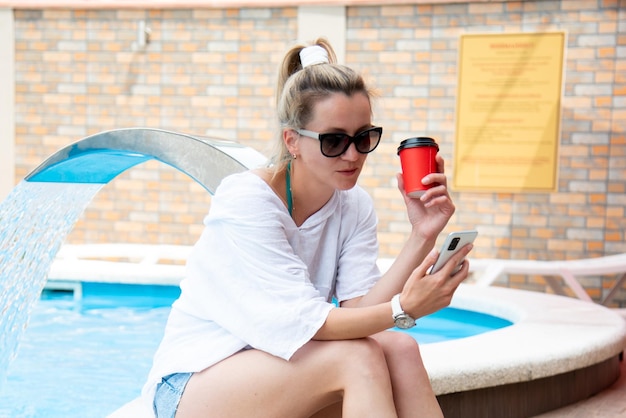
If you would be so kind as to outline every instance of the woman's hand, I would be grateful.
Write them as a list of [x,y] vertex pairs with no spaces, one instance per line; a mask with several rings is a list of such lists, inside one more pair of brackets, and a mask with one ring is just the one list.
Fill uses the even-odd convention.
[[397,174],[398,186],[404,199],[407,209],[408,217],[414,231],[423,239],[435,239],[444,228],[455,211],[455,207],[449,195],[447,187],[447,179],[444,173],[444,159],[438,154],[436,158],[438,171],[437,173],[431,173],[422,179],[422,184],[427,185],[433,185],[418,199],[407,196],[404,190],[404,183],[401,173]]
[[[401,306],[406,313],[416,319],[433,313],[449,305],[456,290],[462,281],[469,275],[469,262],[466,257],[473,247],[472,244],[468,244],[455,254],[436,274],[427,274],[428,269],[435,263],[439,251],[433,250],[413,272],[405,284],[400,297]],[[460,269],[456,271],[460,264]]]

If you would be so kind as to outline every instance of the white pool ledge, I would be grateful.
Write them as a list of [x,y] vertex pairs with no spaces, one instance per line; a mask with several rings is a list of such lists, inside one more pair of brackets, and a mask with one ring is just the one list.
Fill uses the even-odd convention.
[[[514,321],[514,325],[475,336],[442,342],[421,345],[422,356],[436,394],[440,395],[534,380],[568,372],[596,364],[618,355],[626,348],[626,321],[617,313],[599,305],[566,297],[498,287],[483,287],[463,284],[457,290],[451,306],[498,316]],[[150,416],[137,398],[111,414],[110,418]]]
[[512,321],[514,325],[498,330],[471,337],[449,341],[422,345],[422,355],[435,391],[438,395],[532,380],[564,373],[599,363],[619,354],[626,346],[626,321],[618,314],[605,307],[571,298],[534,292],[504,288],[461,285],[453,298],[452,306],[499,316]]

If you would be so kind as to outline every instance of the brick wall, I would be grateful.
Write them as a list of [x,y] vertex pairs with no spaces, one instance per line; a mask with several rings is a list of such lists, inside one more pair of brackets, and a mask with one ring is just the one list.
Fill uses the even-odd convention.
[[[511,33],[559,30],[567,33],[566,60],[557,192],[549,193],[486,193],[452,192],[458,210],[447,230],[476,227],[481,231],[473,256],[478,257],[557,259],[591,257],[626,252],[626,9],[626,0],[552,1],[347,7],[346,62],[363,73],[381,93],[375,108],[375,123],[385,127],[384,143],[370,158],[361,182],[374,197],[380,220],[381,256],[395,256],[408,232],[403,205],[396,188],[394,174],[400,169],[395,150],[401,139],[423,133],[438,138],[449,174],[453,173],[454,128],[459,35],[466,33]],[[21,179],[51,153],[85,136],[110,129],[140,126],[234,139],[265,153],[275,134],[272,106],[277,65],[297,34],[297,8],[127,10],[15,10],[16,68],[16,178]],[[201,222],[211,200],[202,188],[172,168],[151,161],[120,175],[97,195],[67,240],[73,243],[94,242],[193,243],[201,231]],[[536,277],[509,277],[510,286],[543,290],[546,282]],[[584,283],[593,297],[599,299],[614,278],[591,278]],[[135,48],[138,21],[145,20],[153,33],[146,49]],[[617,299],[624,304],[624,292]]]
[[[624,206],[626,178],[626,129],[624,88],[626,69],[625,2],[567,1],[533,1],[523,2],[349,8],[348,61],[372,76],[383,93],[382,125],[394,136],[386,149],[374,158],[381,161],[364,180],[377,198],[381,225],[381,242],[383,250],[393,254],[399,249],[406,229],[401,206],[388,181],[395,145],[402,139],[416,133],[431,135],[441,142],[449,173],[453,172],[454,121],[459,35],[466,33],[502,33],[566,31],[567,37],[558,179],[558,190],[553,193],[528,193],[518,194],[453,192],[458,209],[449,230],[477,226],[480,234],[473,256],[548,260],[599,256],[626,251]],[[585,278],[584,283],[592,297],[599,299],[616,278]],[[544,291],[546,282],[540,277],[509,277],[509,285]]]

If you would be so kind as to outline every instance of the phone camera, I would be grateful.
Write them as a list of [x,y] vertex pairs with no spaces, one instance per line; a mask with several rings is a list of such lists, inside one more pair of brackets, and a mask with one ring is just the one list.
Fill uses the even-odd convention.
[[448,251],[453,251],[457,246],[460,240],[460,238],[458,237],[454,237],[456,238],[453,238],[448,247]]

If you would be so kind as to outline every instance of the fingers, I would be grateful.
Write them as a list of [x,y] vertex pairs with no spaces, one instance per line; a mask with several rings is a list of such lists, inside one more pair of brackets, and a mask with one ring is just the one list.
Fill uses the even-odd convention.
[[445,171],[445,161],[441,155],[439,154],[436,155],[436,161],[439,174],[440,173],[444,173]]
[[[425,186],[430,186],[430,188],[426,189],[419,199],[426,207],[435,205],[438,201],[442,201],[449,198],[447,186],[447,179],[445,175],[440,173],[431,173],[423,178],[421,181]],[[401,173],[396,173],[397,183],[397,187],[406,201],[413,198],[407,197],[404,187],[404,181]],[[437,199],[442,198],[444,199]]]
[[441,155],[437,154],[436,158],[437,168],[437,172],[429,174],[422,179],[422,184],[427,185],[432,184],[436,184],[447,185],[447,178],[445,174],[445,161]]
[[427,186],[432,184],[433,186],[436,185],[447,185],[447,178],[445,174],[441,173],[430,173],[422,178],[421,183],[422,181],[422,184]]
[[[447,186],[447,178],[445,174],[445,162],[442,156],[437,153],[436,159],[437,167],[437,171],[429,174],[424,177],[421,181],[422,184],[426,186],[431,185],[431,189],[436,187],[438,185],[442,185],[445,189]],[[404,195],[404,181],[401,173],[397,173],[396,175],[398,187]]]
[[463,247],[455,254],[450,259],[439,271],[443,276],[446,279],[453,277],[458,280],[459,284],[467,275],[469,271],[469,263],[466,258],[470,251],[472,250],[473,246],[472,244],[468,244]]
[[437,273],[429,275],[425,273],[436,261],[438,254],[437,250],[431,251],[424,260],[413,272],[405,284],[402,293],[402,305],[405,311],[415,318],[427,315],[449,305],[456,289],[469,273],[469,263],[465,258],[472,249],[472,244],[468,244],[460,249]]
[[441,173],[431,173],[423,177],[421,181],[423,185],[429,187],[426,192],[422,197],[423,202],[425,198],[431,199],[434,196],[443,195],[447,195],[447,178],[445,174]]

